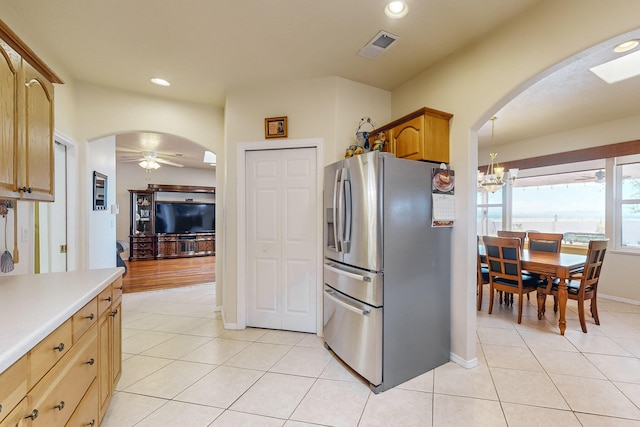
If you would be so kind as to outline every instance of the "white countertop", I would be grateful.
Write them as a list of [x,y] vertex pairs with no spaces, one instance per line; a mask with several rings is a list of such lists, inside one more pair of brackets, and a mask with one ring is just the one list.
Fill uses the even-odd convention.
[[49,334],[124,273],[124,268],[118,267],[100,269],[68,272],[10,276],[0,277],[0,373],[9,367]]

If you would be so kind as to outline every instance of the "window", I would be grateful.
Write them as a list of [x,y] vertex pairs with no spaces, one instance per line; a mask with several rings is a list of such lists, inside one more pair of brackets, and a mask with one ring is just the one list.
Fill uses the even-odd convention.
[[503,206],[503,189],[493,193],[478,189],[477,196],[477,233],[480,235],[496,235],[498,230],[502,230]]
[[604,179],[605,174],[603,169],[591,169],[575,172],[569,172],[519,178],[513,188],[512,202],[512,230],[532,231],[564,234],[564,244],[587,246],[590,239],[604,238],[605,228],[605,208],[606,196]]
[[619,226],[616,231],[617,237],[615,246],[619,249],[640,249],[640,163],[625,163],[622,159],[616,167],[616,178],[618,193],[616,207],[616,212]]

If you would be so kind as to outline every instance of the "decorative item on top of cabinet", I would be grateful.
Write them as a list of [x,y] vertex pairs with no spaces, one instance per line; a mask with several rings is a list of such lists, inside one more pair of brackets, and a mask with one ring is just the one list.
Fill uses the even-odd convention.
[[386,135],[386,142],[383,147],[383,151],[394,153],[396,157],[406,159],[449,163],[449,124],[452,114],[424,107],[372,131],[370,138],[380,139],[380,131]]
[[0,103],[7,108],[0,118],[0,128],[4,129],[3,136],[0,140],[0,152],[4,153],[0,160],[0,197],[40,201],[54,201],[54,155],[53,144],[54,122],[54,96],[53,83],[62,84],[62,80],[50,69],[42,61],[4,22],[0,20]]

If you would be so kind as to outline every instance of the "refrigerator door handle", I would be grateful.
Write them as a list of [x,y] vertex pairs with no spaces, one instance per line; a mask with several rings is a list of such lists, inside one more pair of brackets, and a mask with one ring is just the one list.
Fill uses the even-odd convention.
[[334,272],[338,274],[342,275],[358,280],[366,282],[370,282],[371,278],[367,276],[361,275],[343,270],[338,268],[331,264],[325,264],[325,268]]
[[343,248],[343,252],[349,253],[350,245],[351,230],[352,216],[352,202],[351,183],[349,179],[343,180],[345,191],[345,210],[344,227]]
[[337,200],[338,194],[338,186],[340,182],[340,169],[337,169],[335,174],[333,194],[333,224],[334,224],[333,228],[334,240],[336,247],[337,253],[341,252],[341,241],[338,239],[339,233],[338,227],[340,227],[339,223],[338,212]]
[[332,300],[337,304],[351,311],[364,316],[369,314],[370,310],[365,309],[361,309],[353,306],[337,298],[335,291],[325,289],[325,295]]
[[[338,247],[339,245],[339,252],[345,252],[344,243],[345,220],[343,212],[345,208],[344,203],[344,191],[345,185],[344,181],[345,175],[345,169],[343,168],[339,170],[340,175],[339,182],[338,207],[337,212],[338,210],[338,235],[339,239],[335,241]],[[335,174],[338,175],[338,172]]]

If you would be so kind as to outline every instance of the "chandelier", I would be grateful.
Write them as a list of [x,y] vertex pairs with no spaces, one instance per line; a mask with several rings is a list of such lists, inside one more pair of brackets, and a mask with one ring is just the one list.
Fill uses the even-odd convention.
[[505,173],[504,168],[500,166],[495,160],[497,154],[495,151],[494,142],[495,120],[498,118],[494,116],[491,119],[492,124],[491,143],[490,163],[487,167],[486,173],[479,171],[477,173],[477,177],[478,187],[493,193],[501,189],[508,180],[513,183],[517,177],[519,170],[518,168],[513,168]]

